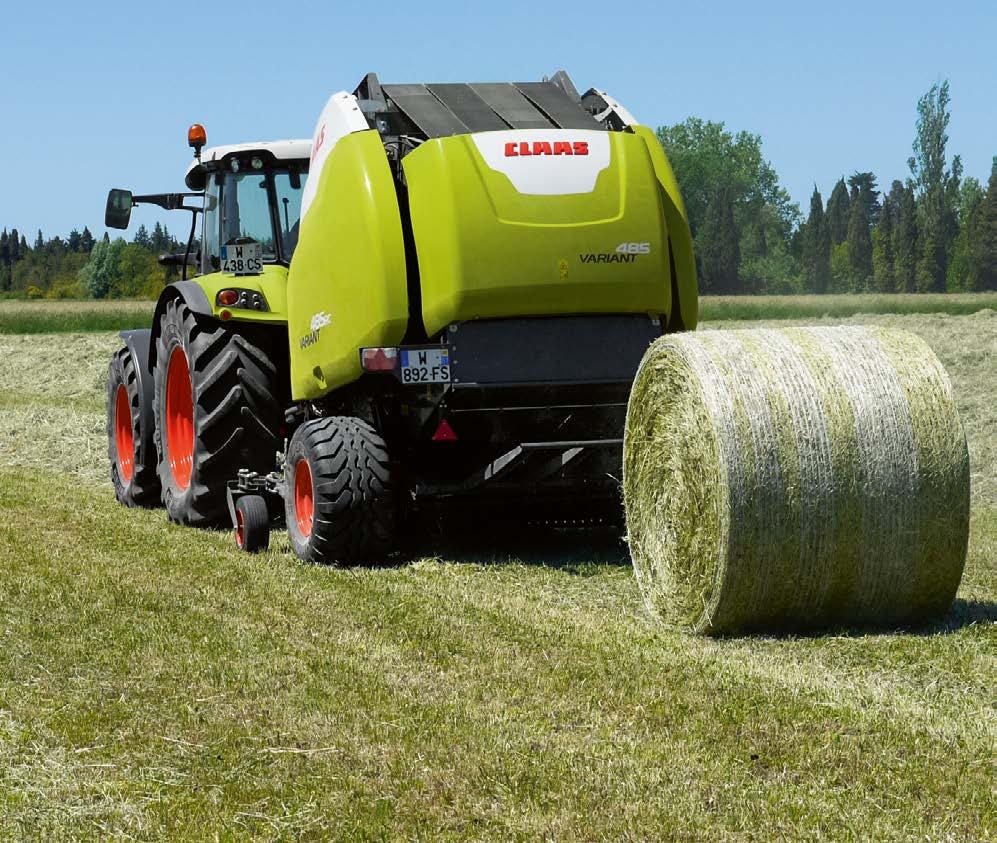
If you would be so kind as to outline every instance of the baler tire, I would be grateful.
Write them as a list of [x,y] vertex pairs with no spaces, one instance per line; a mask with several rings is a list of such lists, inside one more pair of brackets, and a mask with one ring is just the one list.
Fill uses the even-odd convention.
[[325,564],[366,564],[385,562],[395,544],[397,508],[391,465],[384,440],[369,423],[354,417],[336,416],[310,421],[298,428],[290,443],[285,464],[285,506],[288,535],[296,555],[306,562]]
[[154,404],[156,423],[155,437],[163,502],[172,521],[199,527],[219,526],[230,521],[225,486],[244,468],[264,474],[274,470],[282,418],[277,386],[277,371],[271,356],[242,330],[193,313],[180,298],[168,302],[162,315],[156,349]]
[[[113,355],[109,364],[107,384],[107,417],[108,451],[111,478],[117,500],[128,507],[154,507],[160,504],[161,489],[157,471],[155,454],[143,454],[141,445],[145,431],[141,428],[141,395],[135,361],[129,349],[125,346]],[[128,449],[132,453],[122,453]]]
[[236,544],[239,549],[249,553],[257,553],[265,550],[269,547],[270,531],[270,517],[266,500],[261,495],[243,495],[235,502],[236,522],[234,533]]

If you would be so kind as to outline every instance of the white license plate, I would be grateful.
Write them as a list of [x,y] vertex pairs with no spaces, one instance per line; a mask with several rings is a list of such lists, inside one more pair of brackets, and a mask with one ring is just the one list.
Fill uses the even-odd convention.
[[249,243],[236,245],[221,246],[222,272],[229,274],[242,275],[262,273],[262,246],[258,243]]
[[449,350],[442,349],[413,349],[400,351],[401,365],[400,369],[401,379],[404,384],[447,383],[451,380],[449,364]]

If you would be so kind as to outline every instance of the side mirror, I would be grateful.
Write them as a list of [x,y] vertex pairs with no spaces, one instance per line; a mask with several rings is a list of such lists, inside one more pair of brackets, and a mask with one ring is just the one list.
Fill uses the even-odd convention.
[[133,195],[131,191],[120,189],[113,189],[109,191],[105,213],[105,225],[110,228],[127,229],[133,205]]

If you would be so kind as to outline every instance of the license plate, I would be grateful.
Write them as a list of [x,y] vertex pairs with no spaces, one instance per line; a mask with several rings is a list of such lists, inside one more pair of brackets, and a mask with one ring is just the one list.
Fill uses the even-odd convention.
[[438,383],[450,383],[449,354],[448,349],[439,349],[424,349],[402,350],[400,354],[401,360],[400,372],[402,383],[407,384]]
[[262,246],[258,243],[249,243],[245,244],[221,246],[222,271],[228,274],[245,275],[262,273]]

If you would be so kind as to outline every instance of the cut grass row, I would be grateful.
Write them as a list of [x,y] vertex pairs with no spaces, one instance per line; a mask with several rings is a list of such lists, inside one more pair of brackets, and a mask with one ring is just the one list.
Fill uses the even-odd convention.
[[[705,296],[700,299],[700,317],[702,321],[818,318],[825,317],[841,318],[859,314],[900,314],[945,313],[952,315],[970,314],[986,309],[997,309],[997,292],[969,294],[929,294],[925,295],[893,294],[802,296]],[[147,301],[86,301],[32,302],[8,300],[0,302],[0,334],[21,334],[116,331],[149,326],[155,303]]]

